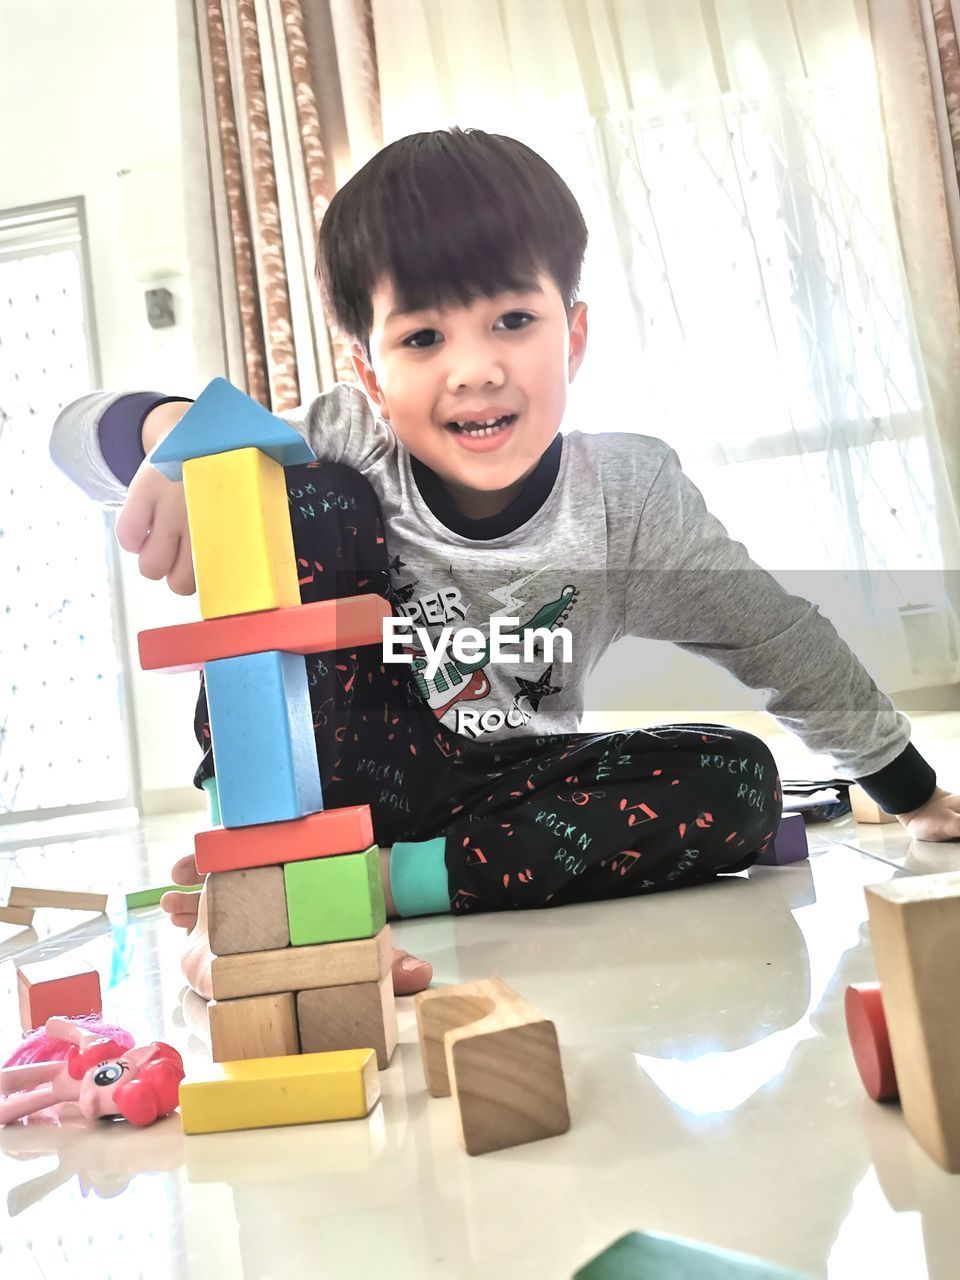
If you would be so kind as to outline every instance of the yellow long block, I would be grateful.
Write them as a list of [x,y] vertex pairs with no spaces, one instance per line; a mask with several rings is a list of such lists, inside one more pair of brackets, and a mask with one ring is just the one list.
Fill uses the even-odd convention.
[[285,478],[283,467],[256,448],[246,448],[189,460],[183,464],[183,478],[200,612],[204,619],[299,605],[300,597]]
[[180,1113],[183,1130],[188,1134],[220,1132],[365,1117],[380,1097],[380,1084],[375,1052],[370,1048],[265,1058],[210,1064],[202,1072],[182,1081],[179,1092]]

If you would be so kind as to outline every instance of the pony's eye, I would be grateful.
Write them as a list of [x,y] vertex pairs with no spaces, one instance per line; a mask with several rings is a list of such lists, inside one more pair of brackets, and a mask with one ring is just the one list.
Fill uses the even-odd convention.
[[99,1087],[106,1087],[114,1084],[123,1076],[123,1067],[118,1062],[106,1063],[98,1069],[93,1078],[93,1083]]

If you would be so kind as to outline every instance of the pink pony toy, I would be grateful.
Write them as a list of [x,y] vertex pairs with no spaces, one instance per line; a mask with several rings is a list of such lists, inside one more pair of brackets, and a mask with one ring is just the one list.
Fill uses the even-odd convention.
[[75,1104],[85,1119],[120,1116],[136,1125],[146,1126],[176,1109],[184,1067],[179,1053],[169,1045],[158,1041],[137,1049],[129,1032],[93,1018],[74,1019],[51,1016],[42,1029],[32,1033],[0,1069],[0,1127],[62,1102]]

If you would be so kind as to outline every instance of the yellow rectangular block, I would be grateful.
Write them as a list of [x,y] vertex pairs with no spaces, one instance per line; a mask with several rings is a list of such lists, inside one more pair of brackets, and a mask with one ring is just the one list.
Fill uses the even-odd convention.
[[200,612],[204,619],[299,605],[300,599],[284,468],[254,447],[188,460],[183,465],[183,478]]
[[204,1071],[180,1082],[179,1098],[182,1127],[186,1134],[209,1133],[365,1117],[381,1095],[375,1052],[370,1048],[340,1051],[209,1064]]

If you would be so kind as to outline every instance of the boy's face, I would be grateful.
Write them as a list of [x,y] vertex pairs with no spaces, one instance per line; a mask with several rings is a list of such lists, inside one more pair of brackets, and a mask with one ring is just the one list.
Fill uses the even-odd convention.
[[[493,299],[478,298],[469,307],[398,314],[391,281],[382,280],[373,295],[373,325],[370,337],[371,364],[367,363],[358,344],[352,347],[353,363],[364,387],[409,452],[439,476],[464,514],[477,518],[498,513],[513,499],[556,435],[566,407],[567,390],[583,360],[587,336],[586,303],[576,302],[568,319],[562,297],[549,274],[540,273],[534,291],[502,294]],[[471,437],[449,428],[449,421],[484,420],[509,413],[517,416],[497,437]]]

